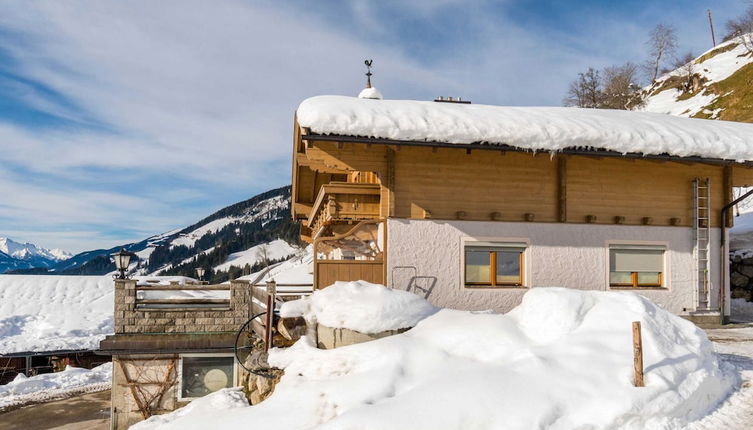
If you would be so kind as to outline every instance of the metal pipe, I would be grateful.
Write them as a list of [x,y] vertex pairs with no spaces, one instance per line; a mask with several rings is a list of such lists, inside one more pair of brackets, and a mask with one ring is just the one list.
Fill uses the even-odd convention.
[[[302,140],[314,142],[319,141],[325,141],[343,143],[361,143],[374,144],[453,148],[458,149],[489,150],[528,153],[544,153],[551,152],[546,150],[538,151],[516,147],[505,144],[473,143],[467,144],[426,141],[399,140],[352,136],[334,135],[322,135],[310,134],[301,136]],[[742,165],[748,167],[753,167],[753,162],[749,161],[743,162],[713,158],[693,157],[681,157],[662,154],[622,153],[609,150],[602,150],[565,148],[554,152],[559,154],[591,156],[596,157],[612,157],[693,163],[700,163],[724,165]]]
[[720,269],[720,295],[719,299],[720,317],[720,324],[725,325],[724,311],[727,275],[726,266],[729,257],[727,249],[728,245],[726,239],[727,212],[737,204],[753,194],[753,188],[743,195],[724,206],[721,210],[721,229],[720,260],[721,264]]

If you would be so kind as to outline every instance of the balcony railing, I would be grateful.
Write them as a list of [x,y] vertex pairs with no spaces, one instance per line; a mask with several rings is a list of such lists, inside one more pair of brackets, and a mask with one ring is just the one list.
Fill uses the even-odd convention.
[[324,227],[338,221],[356,221],[374,219],[378,218],[380,214],[380,188],[378,184],[333,182],[322,186],[316,199],[308,219],[308,225],[312,233],[312,238],[317,238]]

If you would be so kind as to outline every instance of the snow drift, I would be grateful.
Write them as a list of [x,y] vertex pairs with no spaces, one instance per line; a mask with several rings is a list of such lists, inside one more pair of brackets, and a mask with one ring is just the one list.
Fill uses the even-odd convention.
[[346,282],[338,282],[324,289],[315,291],[311,296],[284,304],[280,311],[282,317],[292,317],[303,316],[311,323],[318,323],[331,328],[344,328],[365,333],[376,333],[413,327],[420,321],[439,310],[423,299],[407,291],[397,290],[364,281]]
[[112,363],[105,363],[90,370],[68,366],[61,372],[42,374],[31,377],[27,377],[22,374],[17,375],[15,379],[6,385],[0,385],[0,410],[9,406],[44,399],[46,395],[59,394],[89,388],[108,389],[112,378]]
[[[506,315],[444,309],[432,314],[405,333],[365,343],[329,350],[319,350],[305,337],[288,349],[271,351],[269,362],[286,370],[272,397],[259,405],[225,410],[219,415],[210,410],[164,416],[159,423],[141,425],[139,429],[159,428],[168,429],[241,428],[269,426],[280,429],[484,429],[676,429],[705,415],[723,399],[734,382],[721,371],[716,356],[705,333],[692,324],[661,309],[648,300],[633,293],[585,291],[556,288],[534,288],[525,295],[522,304]],[[631,321],[642,321],[646,388],[632,387]],[[221,392],[214,397],[227,396]]]

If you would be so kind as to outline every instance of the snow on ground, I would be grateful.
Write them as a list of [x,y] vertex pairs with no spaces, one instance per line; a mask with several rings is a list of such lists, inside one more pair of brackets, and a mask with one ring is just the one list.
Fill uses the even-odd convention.
[[310,244],[306,249],[298,249],[295,256],[283,262],[272,265],[269,268],[249,275],[238,278],[241,280],[247,280],[259,284],[273,280],[280,284],[288,284],[313,285],[313,249]]
[[0,354],[33,351],[45,351],[83,349],[96,349],[101,339],[113,332],[113,281],[111,277],[96,276],[0,275]]
[[[286,370],[273,395],[260,405],[227,409],[218,415],[213,408],[162,416],[159,423],[145,423],[137,429],[256,428],[274,423],[274,429],[456,429],[649,429],[678,429],[708,414],[723,400],[738,381],[721,370],[715,352],[704,332],[689,322],[667,312],[635,293],[586,291],[556,288],[535,288],[526,293],[521,305],[506,315],[443,309],[429,316],[408,332],[374,341],[328,350],[318,350],[309,339],[303,338],[290,348],[271,350],[270,363]],[[646,388],[632,386],[633,364],[631,322],[642,321]],[[215,401],[226,404],[227,394],[219,393]]]
[[731,299],[731,315],[734,321],[747,322],[753,323],[753,302],[749,302],[741,298],[736,299]]
[[[239,386],[235,388],[228,388],[219,390],[204,397],[193,401],[186,406],[169,414],[163,415],[158,415],[151,417],[147,420],[136,424],[130,427],[130,430],[141,430],[154,428],[172,421],[184,416],[212,414],[216,414],[221,411],[239,408],[248,406],[248,402],[243,392]],[[218,428],[214,425],[206,428]],[[266,426],[273,428],[273,426]]]
[[[738,45],[726,52],[720,52],[701,62],[695,62],[694,70],[704,81],[704,87],[727,79],[742,67],[753,62],[753,56],[746,55],[747,51],[739,38],[720,44],[696,58],[699,59],[715,50],[722,50],[732,45]],[[654,112],[687,117],[692,117],[711,104],[724,94],[716,94],[703,89],[693,96],[684,100],[678,99],[685,94],[673,88],[650,96],[639,110],[647,112]],[[681,76],[686,72],[681,68],[661,76],[652,86],[659,89],[665,81],[674,77]]]
[[349,329],[365,333],[376,333],[413,327],[420,321],[437,312],[438,309],[419,296],[406,291],[393,289],[364,281],[338,282],[326,288],[316,291],[310,296],[294,301],[284,303],[280,311],[282,317],[295,317],[302,316],[312,323],[317,322],[328,327]]
[[298,248],[292,246],[283,240],[278,239],[271,242],[251,247],[246,250],[230,254],[224,263],[214,267],[214,270],[227,271],[232,266],[243,268],[247,264],[252,267],[256,264],[263,261],[265,251],[267,260],[278,260],[289,257],[297,252]]
[[[111,276],[61,276],[39,275],[0,275],[0,354],[66,350],[97,349],[100,341],[106,336],[113,333],[114,282]],[[172,281],[182,283],[195,281],[194,279],[180,276],[159,277],[149,276],[134,277],[140,284],[165,285]],[[192,296],[200,296],[206,292],[198,291]]]
[[339,96],[318,96],[304,100],[296,111],[300,126],[310,128],[312,133],[357,136],[425,142],[430,141],[460,144],[477,143],[504,144],[519,148],[554,152],[568,148],[598,148],[622,153],[667,154],[678,156],[693,156],[737,160],[753,160],[753,124],[683,118],[656,113],[610,110],[555,107],[510,107],[403,100],[378,100]]
[[685,430],[750,430],[753,426],[753,327],[735,329],[715,329],[707,330],[716,350],[720,355],[721,360],[727,371],[739,375],[740,382],[731,396],[727,399],[712,413],[698,421],[687,426]]
[[0,385],[0,411],[12,406],[30,403],[38,403],[52,397],[58,397],[66,393],[91,390],[96,391],[107,389],[110,387],[112,376],[112,363],[106,363],[92,369],[77,368],[69,366],[62,372],[42,374],[31,377],[26,377],[21,373],[12,381],[5,385]]

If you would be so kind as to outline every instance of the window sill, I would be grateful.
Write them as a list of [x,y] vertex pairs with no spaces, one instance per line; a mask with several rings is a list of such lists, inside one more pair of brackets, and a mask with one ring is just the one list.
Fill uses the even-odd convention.
[[526,290],[530,288],[523,285],[499,285],[495,286],[489,285],[464,285],[463,288],[470,290],[516,290],[514,289]]
[[611,290],[649,290],[662,291],[666,291],[670,290],[666,287],[660,286],[640,286],[636,287],[630,286],[609,286],[610,291]]

